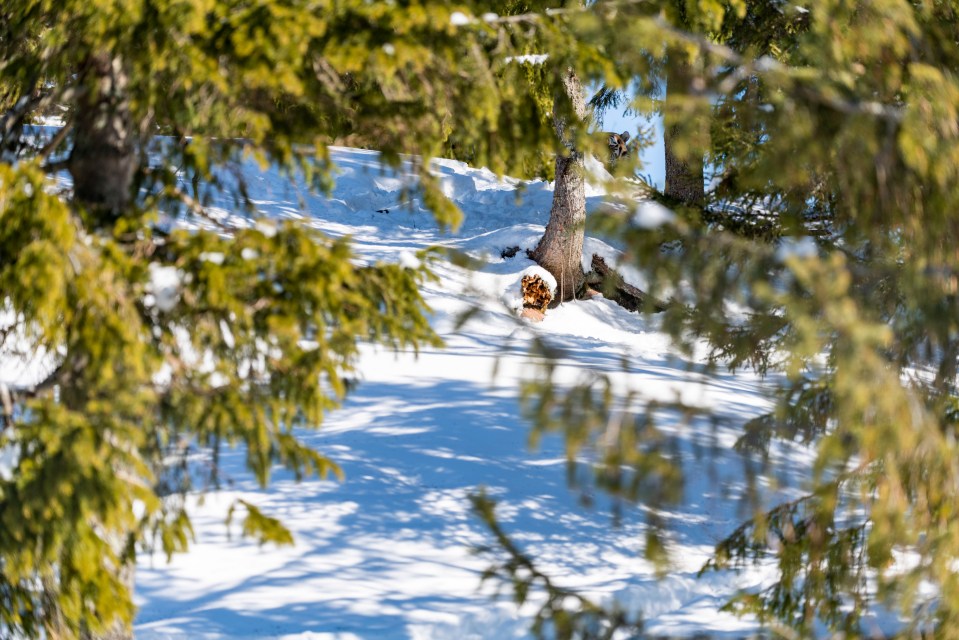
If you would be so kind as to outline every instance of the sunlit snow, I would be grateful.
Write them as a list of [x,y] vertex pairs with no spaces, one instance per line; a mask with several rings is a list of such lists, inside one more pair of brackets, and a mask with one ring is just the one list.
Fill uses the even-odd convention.
[[[549,309],[543,322],[532,326],[519,320],[515,302],[521,275],[534,265],[524,250],[535,248],[549,216],[553,185],[544,181],[521,182],[445,159],[433,162],[445,191],[465,212],[465,222],[453,233],[442,231],[416,195],[412,173],[383,169],[375,152],[334,147],[337,183],[329,198],[317,195],[251,163],[246,172],[260,214],[275,222],[294,219],[334,237],[349,236],[361,261],[385,260],[415,267],[418,250],[437,245],[473,259],[436,262],[437,279],[423,288],[433,326],[446,342],[445,348],[397,354],[382,348],[364,346],[359,383],[342,408],[329,414],[320,430],[300,432],[304,440],[343,467],[346,481],[297,481],[278,468],[269,489],[261,490],[245,468],[243,451],[226,451],[220,462],[226,478],[221,490],[192,498],[196,540],[189,553],[167,560],[161,552],[139,555],[136,580],[136,637],[146,640],[177,638],[497,639],[530,637],[532,607],[516,608],[507,596],[491,598],[499,583],[479,581],[490,560],[471,552],[474,547],[493,542],[482,523],[471,513],[468,496],[482,488],[500,504],[497,512],[505,530],[558,582],[602,602],[617,602],[643,614],[650,634],[740,637],[758,629],[757,622],[718,611],[738,589],[757,589],[771,582],[771,566],[696,576],[715,544],[742,522],[743,459],[731,450],[740,424],[772,407],[765,384],[752,373],[705,375],[699,366],[678,356],[653,320],[626,311],[601,296]],[[616,391],[634,390],[647,400],[678,401],[711,408],[720,421],[663,416],[661,426],[676,442],[687,476],[683,505],[667,512],[674,569],[663,580],[643,557],[644,511],[627,505],[618,522],[603,495],[593,495],[590,506],[568,485],[564,442],[549,436],[534,451],[529,448],[530,425],[519,413],[519,383],[534,373],[526,350],[535,335],[547,336],[566,353],[557,379],[571,383],[592,372],[610,374]],[[260,547],[224,526],[226,511],[236,498],[247,500],[287,524],[297,541],[293,548]],[[177,303],[179,273],[155,270],[149,289],[157,308]],[[810,463],[807,451],[784,445],[772,453],[791,462],[781,484],[796,483]],[[613,240],[589,237],[586,259],[596,251],[615,264],[620,249]],[[640,207],[638,224],[649,226],[669,222],[668,212]],[[254,222],[219,201],[223,224],[248,227]],[[588,189],[588,209],[600,205],[603,187],[595,184]],[[180,227],[219,229],[200,219],[179,219]],[[642,288],[640,271],[632,269],[627,278]],[[273,233],[274,225],[261,221],[255,227]],[[504,257],[505,248],[520,247],[513,258]]]
[[[471,547],[492,541],[470,510],[468,496],[482,488],[499,502],[498,514],[506,530],[559,582],[604,602],[616,601],[643,612],[652,633],[738,637],[757,628],[756,622],[717,611],[739,588],[756,588],[770,581],[769,567],[695,577],[716,542],[741,522],[742,460],[730,451],[736,431],[701,420],[664,425],[678,438],[689,478],[684,506],[669,515],[676,569],[663,581],[643,556],[643,512],[627,508],[619,525],[601,496],[588,508],[567,484],[563,443],[548,437],[536,451],[528,449],[529,425],[519,414],[519,383],[531,371],[524,349],[536,331],[551,337],[569,356],[559,378],[571,382],[587,371],[609,372],[619,390],[635,389],[648,398],[710,406],[734,425],[771,407],[761,382],[751,374],[704,376],[672,352],[667,338],[649,321],[601,298],[554,308],[536,328],[517,321],[515,304],[520,276],[534,265],[525,255],[541,237],[549,212],[553,185],[542,181],[523,182],[522,201],[515,199],[519,183],[447,159],[434,162],[445,192],[465,211],[465,223],[454,233],[443,233],[416,198],[398,201],[412,177],[382,169],[373,152],[335,148],[333,158],[339,167],[336,186],[329,199],[301,191],[274,172],[250,173],[261,213],[276,220],[295,218],[332,236],[349,235],[363,258],[409,264],[415,251],[433,244],[466,253],[476,261],[469,270],[441,260],[435,267],[439,279],[423,291],[446,348],[399,355],[373,346],[364,350],[361,382],[342,408],[330,414],[321,430],[302,434],[311,445],[341,464],[347,477],[342,484],[317,480],[298,483],[279,470],[270,489],[261,491],[243,467],[243,452],[228,454],[229,485],[197,506],[197,541],[190,553],[167,562],[161,554],[140,556],[137,579],[138,638],[526,638],[533,609],[515,607],[507,597],[490,598],[498,583],[479,583],[489,560],[471,553]],[[229,535],[222,522],[227,506],[238,496],[281,518],[294,532],[296,547],[277,550]],[[607,239],[587,238],[587,246],[615,259],[618,250]],[[809,462],[804,451],[779,451],[796,457],[796,474]],[[602,189],[590,187],[588,207],[599,205]],[[479,310],[461,329],[456,327],[462,313]],[[639,210],[665,223],[667,212]],[[504,248],[520,246],[514,258],[502,258]]]

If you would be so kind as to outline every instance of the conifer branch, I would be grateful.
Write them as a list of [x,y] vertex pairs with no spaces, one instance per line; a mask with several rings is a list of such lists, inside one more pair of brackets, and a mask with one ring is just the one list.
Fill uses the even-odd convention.
[[54,174],[67,169],[69,166],[69,159],[63,159],[56,161],[47,163],[43,165],[42,169],[45,173],[50,174]]
[[9,109],[0,117],[0,144],[6,144],[7,138],[28,115],[39,107],[43,99],[44,94],[36,90],[32,90],[23,96]]
[[[847,99],[814,88],[803,82],[790,67],[769,56],[763,56],[755,60],[748,59],[730,47],[716,42],[703,35],[678,28],[661,16],[649,17],[658,29],[676,39],[693,45],[718,58],[727,65],[734,67],[734,71],[720,84],[719,93],[731,93],[739,82],[751,76],[767,74],[778,74],[793,80],[792,90],[794,95],[846,115],[855,116],[872,116],[878,119],[896,123],[901,122],[904,116],[904,107],[869,100],[859,101]],[[650,0],[621,0],[617,2],[604,3],[601,7],[577,7],[554,9],[546,9],[543,13],[533,12],[513,15],[481,18],[484,23],[491,24],[541,23],[543,19],[603,10],[614,15],[619,8],[648,4]]]
[[165,193],[170,196],[179,201],[184,205],[194,214],[210,222],[220,229],[224,231],[232,233],[235,229],[221,220],[214,216],[200,203],[191,196],[175,186],[170,185],[165,189]]
[[62,90],[41,91],[36,89],[32,90],[22,97],[0,117],[0,146],[4,146],[9,142],[8,137],[17,131],[27,117],[36,111],[44,109],[58,102],[69,102],[78,98],[82,94],[76,87],[68,87]]
[[[625,629],[641,634],[643,628],[642,619],[634,619],[624,611],[615,606],[609,608],[598,605],[575,590],[565,588],[558,585],[546,574],[539,570],[534,561],[519,549],[502,528],[494,513],[495,503],[483,493],[470,495],[474,511],[493,535],[499,548],[507,553],[508,559],[501,564],[490,567],[483,574],[483,581],[493,577],[499,577],[511,583],[515,591],[514,597],[518,604],[526,603],[531,588],[539,583],[546,593],[547,601],[537,614],[532,630],[538,637],[542,637],[542,628],[546,620],[563,627],[556,629],[557,637],[582,637],[610,639]],[[581,636],[574,633],[584,624],[590,628],[591,633]],[[569,616],[557,615],[561,611],[569,611],[568,603],[575,602],[571,610],[576,612]],[[488,547],[481,547],[475,550],[480,553],[493,551]],[[593,627],[593,622],[600,622],[599,628]]]

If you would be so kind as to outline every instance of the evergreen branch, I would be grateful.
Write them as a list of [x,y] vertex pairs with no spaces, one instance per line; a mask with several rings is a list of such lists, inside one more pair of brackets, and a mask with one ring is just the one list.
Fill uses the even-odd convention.
[[[517,604],[523,604],[528,598],[530,589],[538,583],[546,593],[547,601],[536,614],[532,630],[537,637],[543,637],[543,624],[551,621],[557,638],[567,639],[574,638],[609,640],[625,629],[638,635],[643,631],[642,619],[630,619],[626,612],[616,607],[608,609],[597,604],[576,591],[559,586],[546,574],[539,570],[531,558],[520,550],[502,528],[495,516],[495,503],[483,493],[469,496],[474,510],[493,535],[499,548],[506,552],[508,559],[501,564],[492,566],[483,573],[482,581],[498,575],[512,584]],[[488,547],[479,547],[476,552],[489,552],[493,550]],[[568,605],[569,601],[574,603],[573,608]]]
[[[727,64],[736,67],[735,71],[720,84],[719,92],[725,94],[732,93],[738,84],[751,76],[767,73],[775,73],[790,77],[795,76],[794,71],[787,65],[780,62],[769,56],[763,56],[755,60],[749,60],[728,46],[717,43],[704,36],[680,29],[672,25],[660,15],[652,19],[656,26],[671,36],[697,46],[720,59]],[[904,108],[875,101],[858,101],[848,100],[813,89],[808,86],[797,82],[792,88],[799,96],[846,115],[868,115],[897,123],[902,121],[904,114]]]
[[235,229],[214,216],[200,203],[188,194],[175,186],[169,184],[164,191],[166,195],[170,196],[179,201],[189,209],[194,214],[210,222],[220,229],[224,231],[232,233]]
[[43,98],[44,94],[35,90],[31,90],[28,94],[23,96],[8,110],[0,118],[0,144],[6,145],[7,138],[28,115],[38,108]]
[[[793,69],[769,56],[763,56],[755,60],[749,60],[729,46],[718,43],[705,36],[676,27],[660,15],[650,18],[657,28],[674,38],[695,46],[716,57],[735,69],[719,86],[719,93],[732,93],[738,83],[752,76],[770,73],[782,75],[795,81],[792,88],[795,95],[840,113],[851,116],[864,115],[895,123],[902,122],[905,111],[903,107],[870,100],[859,101],[847,99],[818,90],[801,82]],[[621,8],[649,4],[649,0],[619,0],[604,3],[600,6],[584,6],[554,9],[546,9],[543,13],[533,12],[482,19],[488,24],[540,23],[544,19],[605,10],[609,13],[615,13]]]
[[57,161],[49,162],[43,165],[42,169],[45,173],[50,174],[54,174],[64,170],[68,169],[69,165],[69,159],[62,159]]
[[[548,8],[544,9],[543,13],[533,12],[492,17],[483,16],[482,21],[488,24],[533,24],[541,21],[544,16],[549,17],[555,17],[571,15],[575,15],[583,12],[585,8],[578,7],[574,8]],[[608,4],[625,5],[631,5],[644,3],[648,3],[650,0],[625,0],[624,2],[610,3]]]
[[32,385],[21,385],[7,384],[3,383],[3,386],[13,399],[18,400],[22,398],[32,399],[37,397],[46,391],[53,390],[55,386],[64,382],[65,372],[64,362],[56,367],[42,380]]
[[31,90],[28,95],[21,97],[15,104],[0,117],[0,146],[6,146],[9,142],[8,137],[19,129],[23,122],[31,113],[48,107],[57,102],[69,102],[75,100],[81,95],[81,91],[74,87],[67,87],[62,90],[41,91]]

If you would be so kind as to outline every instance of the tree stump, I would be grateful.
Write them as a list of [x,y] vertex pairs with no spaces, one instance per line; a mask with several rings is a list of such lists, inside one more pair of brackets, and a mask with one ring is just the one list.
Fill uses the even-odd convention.
[[521,281],[521,288],[524,309],[532,309],[544,314],[553,297],[551,286],[539,275],[531,274],[523,277]]

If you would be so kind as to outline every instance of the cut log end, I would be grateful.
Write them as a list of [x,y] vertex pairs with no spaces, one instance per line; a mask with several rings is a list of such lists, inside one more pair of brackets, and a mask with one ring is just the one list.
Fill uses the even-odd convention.
[[521,289],[524,309],[533,309],[538,311],[543,315],[553,298],[551,288],[539,275],[527,275],[522,278],[521,285]]
[[538,309],[528,308],[524,308],[522,312],[520,317],[531,322],[542,322],[545,318],[545,314]]

